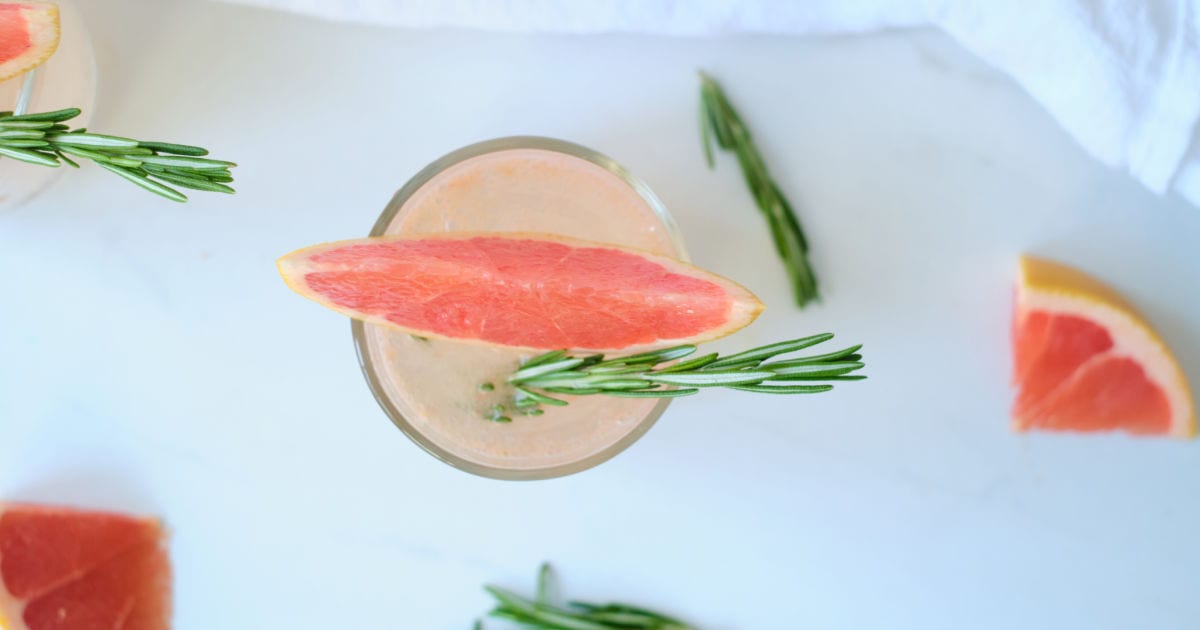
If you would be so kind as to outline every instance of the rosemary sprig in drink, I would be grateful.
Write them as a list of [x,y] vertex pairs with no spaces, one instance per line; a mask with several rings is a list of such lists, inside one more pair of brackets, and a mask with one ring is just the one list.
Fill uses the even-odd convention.
[[759,208],[768,221],[778,254],[784,261],[798,306],[802,307],[819,298],[817,281],[808,259],[808,243],[791,206],[768,172],[765,163],[753,142],[750,133],[718,84],[708,75],[701,73],[700,125],[706,160],[710,168],[715,168],[712,146],[713,138],[721,149],[735,152],[745,180]]
[[227,184],[234,180],[229,169],[237,165],[231,162],[207,159],[208,151],[200,147],[168,143],[139,141],[120,137],[89,133],[84,128],[72,130],[64,123],[82,113],[77,107],[58,111],[33,114],[15,115],[11,112],[0,112],[0,156],[48,167],[59,167],[63,162],[76,169],[80,166],[71,156],[88,160],[147,190],[177,202],[186,202],[188,198],[174,187],[232,194],[235,190]]
[[[508,382],[515,390],[511,406],[518,414],[541,415],[543,405],[563,406],[569,403],[556,395],[604,395],[620,397],[677,397],[695,394],[706,387],[723,387],[756,393],[793,394],[821,393],[833,389],[831,382],[866,379],[864,375],[852,374],[864,367],[859,344],[829,353],[778,360],[772,359],[823,343],[833,338],[833,334],[826,333],[767,345],[723,357],[716,352],[685,360],[696,352],[696,345],[684,345],[609,359],[602,354],[573,356],[560,349],[531,358],[509,377]],[[502,406],[493,409],[492,421],[511,422]]]
[[[497,606],[489,612],[489,616],[510,620],[529,628],[545,630],[609,630],[632,629],[655,630],[694,630],[693,626],[665,615],[639,607],[615,603],[599,605],[582,602],[569,602],[565,608],[551,603],[549,595],[552,572],[548,564],[543,563],[539,571],[537,598],[532,600],[495,586],[484,586],[485,590],[497,600]],[[482,623],[477,621],[475,625],[476,630],[482,628]]]

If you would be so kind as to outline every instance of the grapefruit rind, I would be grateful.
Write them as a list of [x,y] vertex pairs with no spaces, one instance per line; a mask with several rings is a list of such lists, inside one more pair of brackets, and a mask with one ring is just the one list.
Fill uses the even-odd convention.
[[[1016,317],[1019,323],[1028,313],[1040,311],[1055,315],[1069,315],[1083,317],[1108,330],[1114,345],[1104,355],[1132,358],[1141,366],[1149,380],[1161,388],[1167,398],[1171,412],[1168,435],[1179,438],[1192,438],[1198,435],[1194,401],[1185,375],[1166,344],[1134,307],[1110,287],[1083,272],[1059,263],[1031,256],[1023,256],[1020,265],[1020,273],[1017,289]],[[1018,432],[1032,428],[1030,420],[1014,417],[1013,428]]]
[[[42,2],[28,2],[8,3],[0,2],[0,38],[22,36],[28,36],[29,42],[25,50],[8,59],[0,59],[0,81],[4,81],[34,69],[51,57],[58,47],[60,36],[60,19],[58,6]],[[6,17],[4,8],[13,12],[12,17]],[[20,29],[13,32],[9,29]]]
[[570,350],[638,352],[684,344],[695,344],[722,338],[743,328],[755,320],[764,308],[763,303],[750,290],[731,280],[670,257],[632,248],[548,234],[507,232],[501,233],[474,233],[457,232],[452,233],[397,237],[389,236],[329,242],[298,249],[277,259],[277,268],[286,285],[295,292],[325,307],[357,320],[422,337],[494,347],[499,346],[536,351],[559,349],[558,347],[547,347],[504,344],[474,338],[448,336],[432,331],[405,327],[383,317],[346,309],[313,290],[306,284],[305,277],[309,272],[330,270],[327,265],[315,265],[310,260],[317,254],[342,247],[367,242],[438,239],[454,240],[480,237],[548,241],[575,247],[593,247],[621,251],[658,263],[670,271],[707,280],[719,285],[729,297],[731,309],[724,325],[684,338],[660,339],[650,343],[616,347],[566,348]]

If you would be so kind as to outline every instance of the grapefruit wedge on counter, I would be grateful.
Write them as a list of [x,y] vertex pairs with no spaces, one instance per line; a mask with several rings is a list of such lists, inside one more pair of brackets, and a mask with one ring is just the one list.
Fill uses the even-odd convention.
[[1021,260],[1013,328],[1014,381],[1019,390],[1013,411],[1013,427],[1019,431],[1034,429],[1093,432],[1119,430],[1134,434],[1192,437],[1196,434],[1195,408],[1186,378],[1167,346],[1136,310],[1115,291],[1089,275],[1060,263],[1028,256]]
[[0,2],[0,81],[4,81],[34,68],[46,61],[54,52],[58,46],[60,34],[59,13],[56,5],[43,2]]
[[157,520],[119,514],[23,504],[0,504],[0,611],[0,628],[7,630],[165,630],[170,627],[170,569],[161,526]]
[[278,269],[289,287],[304,296],[350,317],[395,328],[420,336],[538,349],[628,350],[705,341],[721,337],[748,325],[762,309],[762,304],[751,292],[734,282],[672,258],[613,246],[541,234],[453,234],[415,237],[378,237],[330,243],[299,250],[278,259]]

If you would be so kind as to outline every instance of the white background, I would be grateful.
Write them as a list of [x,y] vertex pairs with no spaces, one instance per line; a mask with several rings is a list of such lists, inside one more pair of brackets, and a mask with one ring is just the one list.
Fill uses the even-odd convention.
[[[568,595],[591,600],[626,599],[676,613],[708,629],[813,628],[1194,628],[1200,615],[1200,454],[1196,444],[1109,436],[1012,435],[1008,429],[1008,327],[1016,256],[1027,250],[1079,265],[1112,283],[1149,314],[1194,379],[1200,378],[1200,211],[1173,198],[1159,199],[1089,159],[1016,87],[932,31],[827,39],[764,37],[682,40],[627,36],[569,37],[402,31],[334,24],[205,2],[91,0],[81,3],[96,41],[101,78],[93,131],[202,144],[239,163],[237,197],[197,194],[189,205],[172,205],[93,167],[70,173],[32,203],[0,218],[0,490],[5,497],[159,514],[171,526],[178,629],[464,628],[488,606],[484,581],[530,592],[537,563],[548,558],[561,570]],[[780,398],[720,391],[680,400],[642,441],[600,468],[553,482],[507,483],[476,478],[436,462],[408,441],[379,411],[358,372],[347,321],[288,292],[274,270],[275,257],[310,243],[364,235],[393,191],[428,161],[469,142],[518,133],[557,136],[605,151],[649,182],[676,215],[697,263],[749,285],[770,307],[757,324],[718,345],[722,350],[832,329],[844,343],[863,342],[870,380],[810,398]],[[711,173],[703,167],[696,121],[697,67],[722,79],[807,226],[826,301],[801,313],[793,308],[766,229],[728,156]]]

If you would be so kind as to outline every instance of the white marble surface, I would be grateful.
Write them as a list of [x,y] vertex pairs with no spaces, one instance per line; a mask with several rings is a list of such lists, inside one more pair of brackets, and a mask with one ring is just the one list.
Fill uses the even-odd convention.
[[[1018,89],[931,31],[839,39],[512,36],[344,26],[196,1],[87,0],[81,3],[96,41],[102,75],[93,129],[204,144],[241,163],[237,197],[198,196],[186,207],[165,202],[93,168],[69,175],[20,211],[0,216],[4,308],[0,328],[0,495],[161,514],[172,526],[178,629],[463,628],[489,604],[478,585],[486,581],[527,590],[540,560],[556,562],[570,594],[586,599],[626,598],[675,612],[709,628],[1194,628],[1199,622],[1200,453],[1195,443],[1008,433],[1007,330],[1015,256],[1024,249],[1070,261],[1113,282],[1155,320],[1194,379],[1200,379],[1200,211],[1172,198],[1159,199],[1091,161]],[[392,192],[428,160],[469,141],[518,132],[564,137],[608,153],[645,178],[675,212],[698,263],[745,282],[771,306],[761,320],[722,348],[825,330],[864,344],[871,380],[813,398],[785,399],[719,392],[679,401],[641,442],[601,468],[553,482],[505,483],[476,478],[442,465],[408,442],[378,410],[358,372],[346,320],[293,296],[276,277],[273,258],[300,245],[364,234]],[[752,125],[779,179],[800,206],[826,290],[825,304],[802,313],[792,309],[766,233],[729,158],[713,174],[703,168],[694,118],[697,66],[720,76]]]

